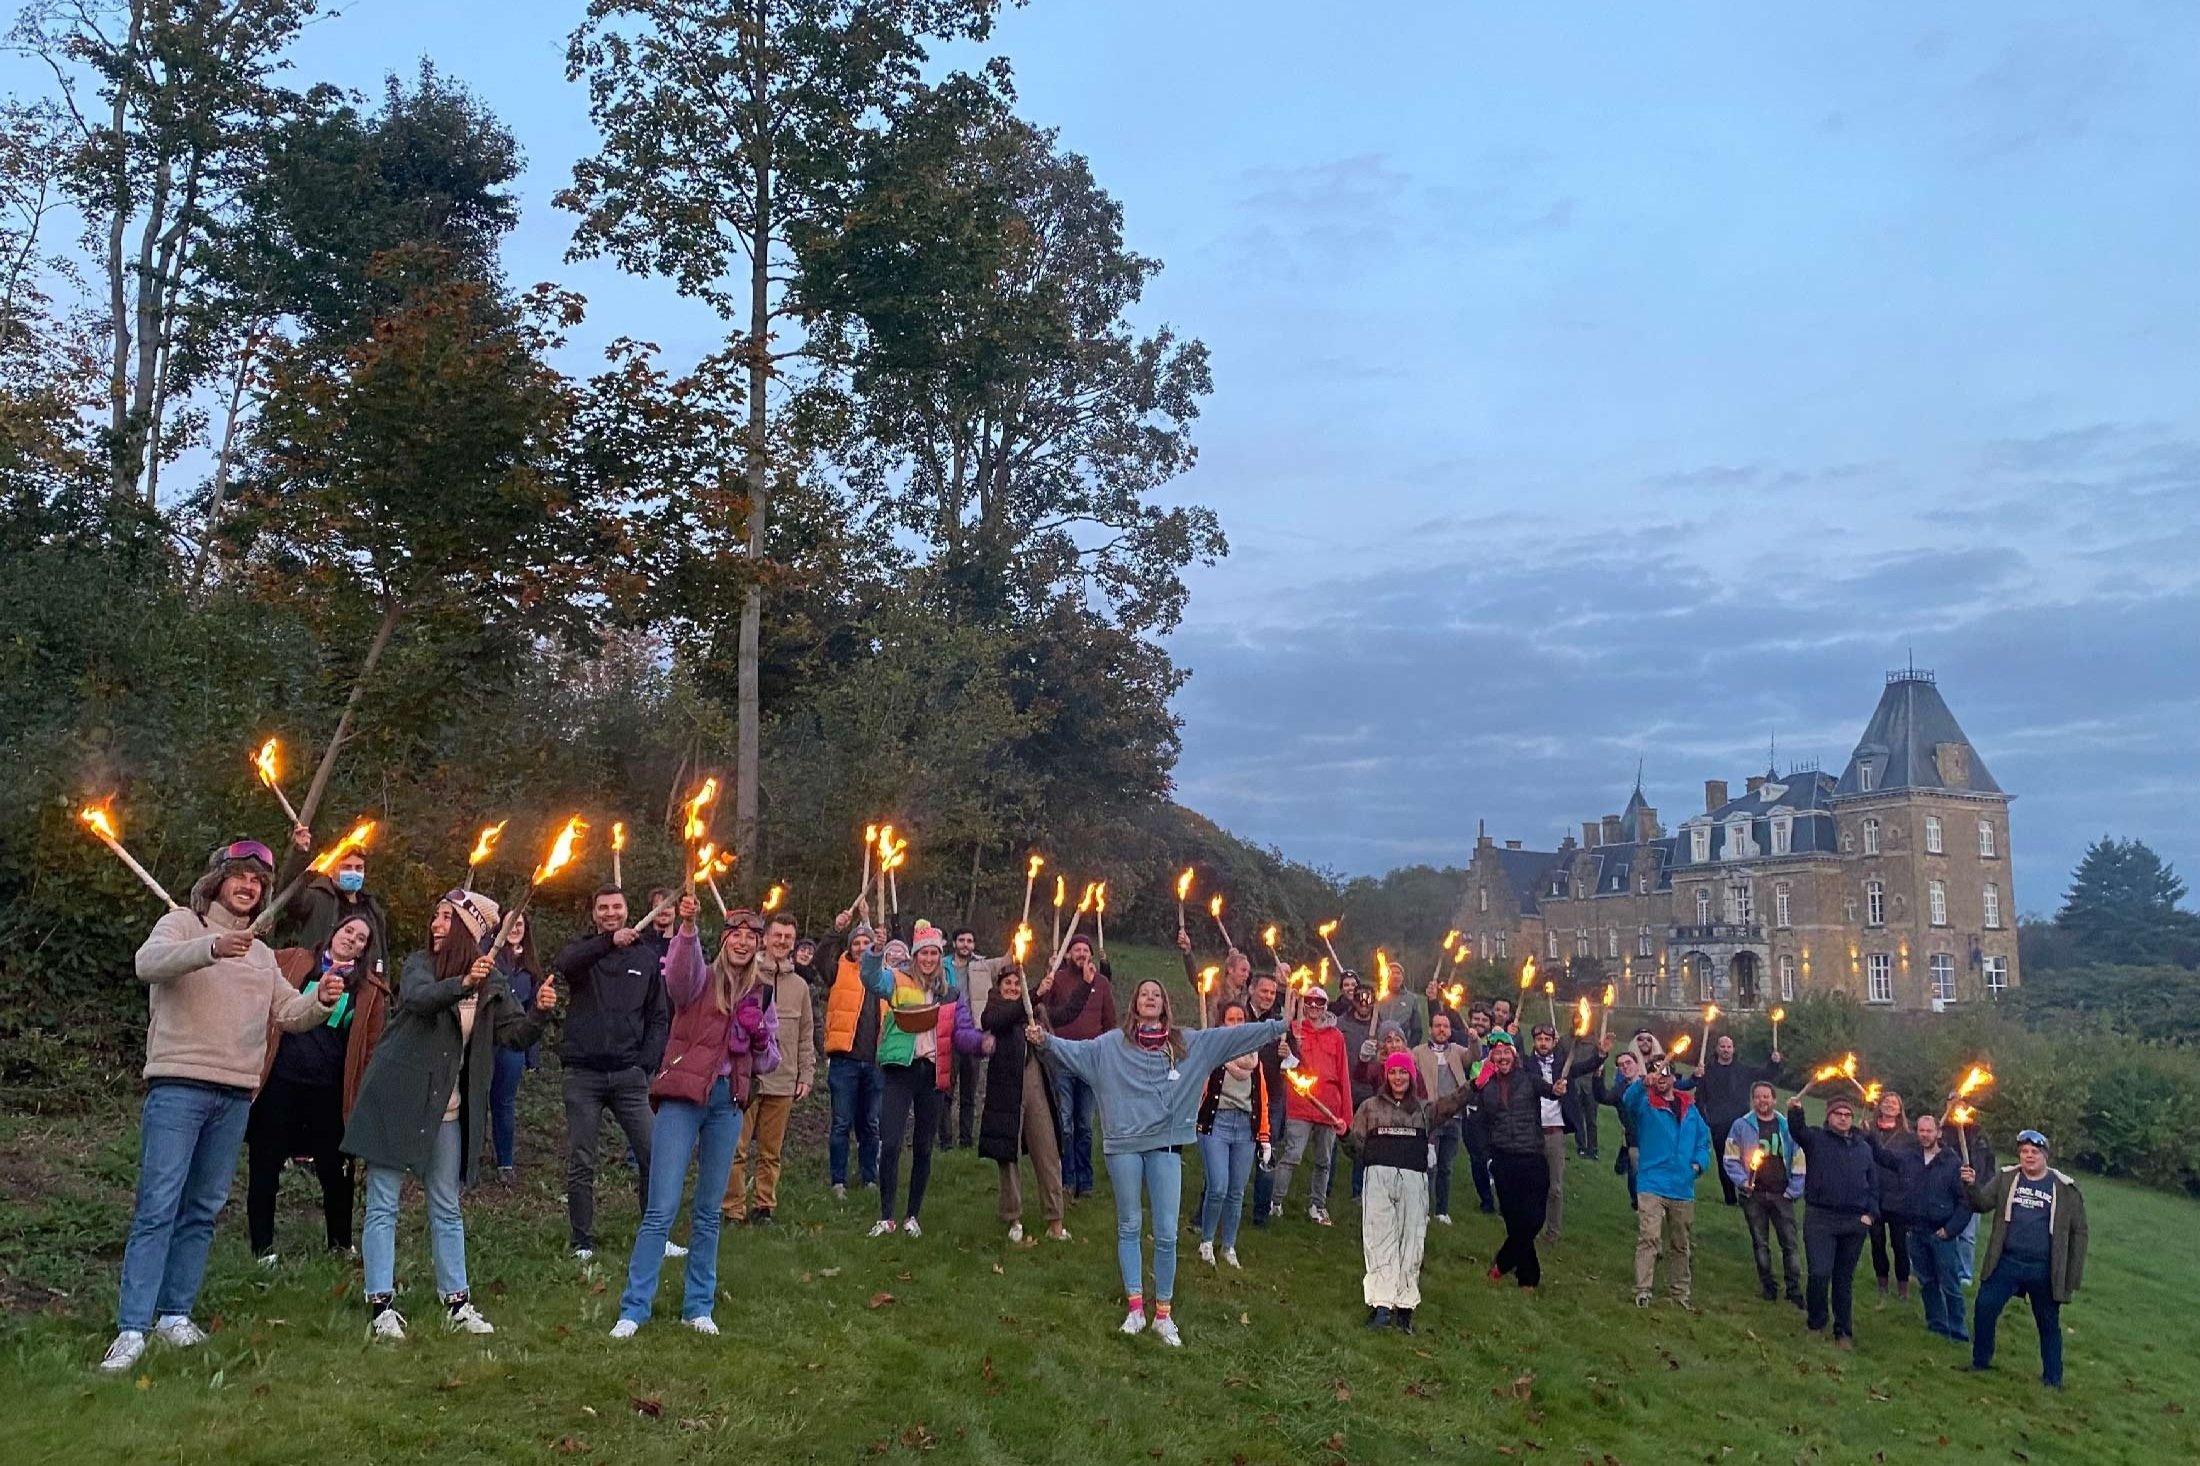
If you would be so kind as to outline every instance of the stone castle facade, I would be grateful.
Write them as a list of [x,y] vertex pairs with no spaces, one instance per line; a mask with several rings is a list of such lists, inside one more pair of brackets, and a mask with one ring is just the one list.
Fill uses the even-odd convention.
[[1944,702],[1930,671],[1890,672],[1879,704],[1838,780],[1810,765],[1748,778],[1738,796],[1723,779],[1706,780],[1703,810],[1667,830],[1638,785],[1623,812],[1590,822],[1549,852],[1479,836],[1456,926],[1479,956],[1516,968],[1530,954],[1553,976],[1617,985],[1617,1001],[1651,1010],[1687,1010],[1713,1001],[1730,1010],[1763,1010],[1815,994],[1843,992],[1870,1006],[1926,1012],[1997,997],[2019,982],[2008,794],[1995,782]]

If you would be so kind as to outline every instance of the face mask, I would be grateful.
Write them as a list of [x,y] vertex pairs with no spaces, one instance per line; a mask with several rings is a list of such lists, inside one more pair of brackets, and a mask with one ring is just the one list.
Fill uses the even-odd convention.
[[364,888],[364,870],[349,869],[336,873],[335,881],[338,889],[346,893],[356,894]]

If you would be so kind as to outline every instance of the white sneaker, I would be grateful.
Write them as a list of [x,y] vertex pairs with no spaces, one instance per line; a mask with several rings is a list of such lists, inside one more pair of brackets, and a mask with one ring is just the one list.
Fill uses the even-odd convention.
[[1317,1206],[1309,1208],[1309,1218],[1316,1224],[1324,1227],[1333,1225],[1331,1218],[1325,1209]]
[[386,1308],[370,1321],[369,1339],[389,1342],[402,1342],[406,1338],[404,1317],[393,1308]]
[[1275,1201],[1270,1205],[1268,1214],[1270,1218],[1280,1218],[1284,1211],[1283,1202]]
[[664,1257],[668,1259],[684,1258],[689,1254],[689,1248],[667,1239],[664,1248]]
[[117,1334],[98,1367],[100,1371],[108,1373],[121,1373],[129,1370],[142,1358],[147,1346],[146,1336],[142,1331],[124,1330]]
[[495,1332],[493,1325],[483,1317],[469,1300],[454,1309],[446,1310],[446,1330],[474,1335],[489,1335]]
[[1147,1315],[1141,1310],[1132,1310],[1127,1313],[1121,1327],[1121,1332],[1127,1335],[1135,1335],[1144,1331],[1148,1325]]
[[1214,1244],[1210,1241],[1203,1241],[1199,1244],[1198,1255],[1201,1261],[1211,1265],[1216,1264],[1216,1255]]
[[585,1262],[591,1261],[595,1255],[593,1248],[575,1248],[572,1255],[575,1259]]
[[621,1317],[613,1326],[609,1336],[615,1340],[624,1340],[633,1338],[638,1331],[639,1325],[636,1321]]
[[917,1218],[912,1216],[903,1223],[902,1229],[907,1236],[914,1238],[921,1238],[923,1233]]
[[892,1235],[896,1230],[896,1225],[891,1219],[881,1219],[874,1224],[866,1235],[871,1238],[877,1238]]
[[699,1315],[682,1320],[686,1326],[701,1334],[714,1337],[719,1336],[721,1331],[710,1315]]
[[271,1251],[257,1258],[257,1265],[263,1269],[271,1270],[279,1266],[280,1260],[278,1253]]
[[171,1315],[161,1319],[156,1323],[154,1334],[162,1342],[176,1348],[192,1348],[204,1343],[208,1336],[186,1315]]
[[832,1192],[833,1196],[836,1201],[844,1201],[846,1198],[846,1188],[845,1184],[835,1184],[832,1188]]
[[1224,1249],[1221,1255],[1223,1261],[1234,1269],[1240,1269],[1241,1265],[1234,1247]]
[[1181,1347],[1183,1341],[1174,1319],[1170,1317],[1155,1318],[1152,1326],[1155,1334],[1163,1343],[1171,1347]]
[[1022,1226],[1020,1222],[1011,1225],[1008,1232],[1008,1239],[1012,1245],[1020,1245],[1024,1239],[1024,1231]]
[[1448,1226],[1453,1225],[1453,1218],[1447,1213],[1437,1213],[1434,1220],[1441,1224]]
[[1066,1243],[1073,1239],[1066,1227],[1048,1234],[1051,1240]]

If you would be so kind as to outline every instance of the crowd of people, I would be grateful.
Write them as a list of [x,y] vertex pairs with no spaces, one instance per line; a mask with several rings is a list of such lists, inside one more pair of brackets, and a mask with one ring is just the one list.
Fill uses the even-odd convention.
[[[1611,1107],[1636,1228],[1633,1303],[1651,1307],[1661,1269],[1672,1306],[1693,1311],[1696,1207],[1707,1176],[1741,1219],[1764,1300],[1802,1309],[1806,1330],[1854,1348],[1854,1279],[1868,1243],[1879,1293],[1905,1305],[1915,1289],[1926,1328],[1991,1367],[2000,1313],[2020,1295],[2034,1312],[2045,1384],[2062,1383],[2060,1308],[2081,1284],[2087,1239],[2083,1193],[2034,1129],[2018,1134],[2016,1163],[1998,1167],[1974,1129],[1951,1151],[1930,1105],[1912,1121],[1899,1094],[1881,1094],[1866,1116],[1844,1090],[1811,1122],[1799,1094],[1779,1103],[1780,1053],[1752,1067],[1722,1034],[1695,1068],[1667,1055],[1652,1032],[1591,1040],[1523,1021],[1504,998],[1455,1009],[1438,986],[1392,995],[1343,970],[1337,992],[1259,971],[1234,948],[1203,984],[1190,937],[1177,937],[1198,1012],[1182,1022],[1169,987],[1148,977],[1119,999],[1107,955],[1075,932],[1051,971],[979,954],[974,932],[874,920],[862,900],[813,941],[788,914],[728,911],[707,948],[696,896],[660,887],[635,904],[614,884],[593,893],[588,930],[541,962],[527,915],[461,887],[421,914],[425,942],[400,957],[361,851],[310,872],[311,835],[298,828],[282,858],[253,839],[216,848],[184,907],[161,916],[135,958],[150,1001],[138,1189],[106,1371],[130,1371],[152,1341],[186,1349],[205,1340],[192,1312],[240,1150],[249,1147],[247,1233],[261,1265],[278,1268],[274,1217],[283,1166],[301,1160],[318,1177],[327,1246],[351,1251],[356,1183],[367,1197],[358,1243],[370,1338],[396,1342],[412,1326],[395,1306],[395,1240],[405,1175],[422,1183],[438,1305],[449,1330],[493,1334],[467,1285],[464,1197],[489,1166],[513,1179],[517,1092],[554,1039],[562,1085],[568,1247],[583,1262],[598,1249],[595,1203],[607,1111],[624,1141],[641,1208],[612,1337],[630,1339],[652,1318],[665,1262],[684,1261],[680,1322],[711,1335],[723,1225],[774,1225],[789,1116],[826,1070],[830,1194],[876,1189],[874,1236],[920,1237],[936,1151],[969,1146],[998,1166],[998,1214],[1011,1243],[1026,1244],[1025,1198],[1036,1193],[1035,1232],[1066,1242],[1068,1208],[1095,1188],[1094,1133],[1113,1197],[1125,1332],[1184,1344],[1173,1306],[1180,1234],[1196,1233],[1201,1265],[1238,1268],[1244,1216],[1259,1230],[1295,1214],[1328,1228],[1340,1168],[1360,1216],[1365,1325],[1414,1333],[1429,1226],[1449,1227],[1461,1154],[1480,1210],[1502,1219],[1488,1278],[1533,1292],[1544,1280],[1540,1248],[1562,1239],[1566,1159],[1600,1160],[1598,1111]],[[267,944],[254,929],[273,892],[302,881]],[[1205,1182],[1186,1219],[1182,1155],[1197,1146]],[[686,1244],[672,1238],[693,1172]]]

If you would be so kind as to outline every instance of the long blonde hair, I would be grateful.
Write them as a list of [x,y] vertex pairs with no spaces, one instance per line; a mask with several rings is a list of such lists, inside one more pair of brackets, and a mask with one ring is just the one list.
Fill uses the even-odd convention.
[[719,948],[710,965],[714,1001],[719,1013],[730,1015],[738,1011],[740,1003],[760,982],[758,970],[761,953],[761,948],[747,960],[737,963],[727,955],[725,937],[722,933]]
[[1136,1045],[1139,1026],[1137,1011],[1139,997],[1146,986],[1153,986],[1159,993],[1162,1005],[1161,1022],[1167,1031],[1166,1047],[1173,1063],[1183,1061],[1188,1051],[1181,1031],[1174,1022],[1172,999],[1167,987],[1156,979],[1148,978],[1139,981],[1134,987],[1130,1001],[1126,1006],[1120,1029],[1127,1042]]

